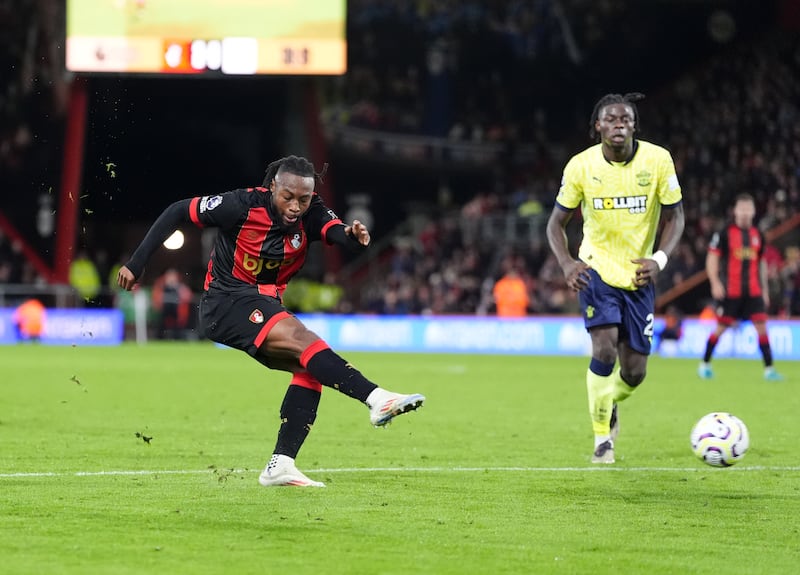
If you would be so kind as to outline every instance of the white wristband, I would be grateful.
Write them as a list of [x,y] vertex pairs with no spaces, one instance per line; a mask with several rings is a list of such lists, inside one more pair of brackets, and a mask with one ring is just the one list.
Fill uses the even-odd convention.
[[668,256],[663,250],[659,250],[653,254],[651,258],[656,262],[658,266],[661,272],[666,267],[668,260]]

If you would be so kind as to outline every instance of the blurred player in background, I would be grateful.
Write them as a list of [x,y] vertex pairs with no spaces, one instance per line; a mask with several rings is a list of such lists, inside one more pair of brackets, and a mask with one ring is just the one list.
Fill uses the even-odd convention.
[[723,332],[739,320],[751,320],[757,332],[759,345],[764,364],[764,378],[768,381],[779,381],[784,378],[774,369],[772,353],[766,326],[767,310],[769,306],[769,294],[766,262],[763,257],[765,245],[763,235],[753,224],[756,213],[755,202],[751,195],[744,193],[736,197],[733,210],[733,221],[722,231],[713,235],[706,258],[706,269],[709,279],[712,297],[719,303],[717,326],[708,338],[703,359],[698,368],[698,375],[704,379],[713,378],[713,371],[710,363],[715,348]]
[[189,286],[184,283],[178,271],[173,268],[168,268],[163,275],[154,282],[151,296],[154,309],[158,312],[158,338],[163,339],[184,339],[189,325],[190,310],[193,298],[193,294]]
[[[589,405],[594,435],[593,463],[615,463],[614,443],[619,431],[617,404],[631,395],[644,379],[653,336],[656,276],[667,264],[669,254],[677,245],[684,229],[684,216],[681,191],[670,152],[665,149],[634,137],[639,126],[636,104],[643,94],[606,94],[596,104],[590,120],[590,136],[600,142],[571,158],[565,167],[562,182],[547,227],[549,244],[561,267],[570,288],[579,292],[580,305],[592,343],[592,357],[586,377]],[[580,207],[583,215],[583,239],[576,260],[570,253],[565,229],[575,210]],[[658,250],[652,253],[660,221],[663,225]]]
[[214,341],[246,352],[266,367],[291,372],[293,377],[280,409],[281,423],[274,452],[258,481],[264,486],[285,485],[324,487],[323,483],[311,480],[296,468],[295,459],[315,420],[323,384],[368,405],[371,423],[376,426],[387,425],[395,416],[419,408],[426,398],[420,394],[404,395],[393,393],[378,387],[337,354],[284,307],[281,296],[288,282],[303,266],[310,242],[321,240],[358,250],[366,249],[370,242],[369,230],[358,220],[346,226],[314,191],[315,179],[321,177],[306,158],[291,156],[270,163],[262,187],[235,190],[219,195],[186,199],[171,204],[155,222],[127,264],[120,269],[117,283],[126,290],[132,289],[148,258],[174,231],[179,223],[190,221],[200,227],[218,227],[219,231],[209,264],[200,305],[200,334]]

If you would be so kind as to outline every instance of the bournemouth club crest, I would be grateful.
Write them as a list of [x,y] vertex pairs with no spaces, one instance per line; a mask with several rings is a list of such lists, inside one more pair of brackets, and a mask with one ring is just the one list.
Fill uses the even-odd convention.
[[290,240],[290,245],[291,245],[293,249],[297,250],[298,249],[302,246],[303,240],[302,234],[296,232]]
[[256,309],[250,314],[249,319],[252,323],[259,324],[263,323],[264,321],[264,316],[263,314],[260,310]]

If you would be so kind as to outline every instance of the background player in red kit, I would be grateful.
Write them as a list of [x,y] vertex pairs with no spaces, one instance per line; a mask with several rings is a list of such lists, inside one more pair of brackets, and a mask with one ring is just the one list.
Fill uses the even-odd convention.
[[309,160],[289,155],[268,165],[263,187],[235,190],[219,195],[186,199],[171,204],[158,218],[127,264],[118,271],[118,285],[129,291],[142,273],[147,259],[174,231],[178,223],[190,221],[201,227],[218,227],[219,231],[210,259],[200,306],[200,333],[216,342],[244,351],[268,368],[291,372],[293,377],[280,409],[281,423],[275,449],[259,480],[263,486],[284,485],[323,487],[323,483],[311,480],[296,468],[295,459],[315,420],[323,384],[368,405],[372,425],[383,426],[396,416],[421,406],[425,398],[420,394],[403,395],[390,392],[375,385],[332,350],[283,306],[281,296],[288,282],[301,268],[305,260],[310,242],[320,240],[356,249],[365,249],[370,243],[369,231],[360,221],[346,226],[313,190],[318,176]]
[[738,320],[751,320],[757,330],[759,345],[765,366],[764,378],[769,381],[782,381],[782,376],[775,371],[766,325],[766,310],[769,304],[766,263],[763,258],[765,244],[763,236],[753,224],[756,212],[754,198],[748,194],[740,194],[736,197],[733,211],[734,221],[722,231],[715,234],[710,243],[706,261],[706,270],[710,281],[712,297],[720,304],[716,329],[709,335],[703,360],[698,367],[698,375],[704,379],[713,378],[713,372],[710,361],[721,334]]

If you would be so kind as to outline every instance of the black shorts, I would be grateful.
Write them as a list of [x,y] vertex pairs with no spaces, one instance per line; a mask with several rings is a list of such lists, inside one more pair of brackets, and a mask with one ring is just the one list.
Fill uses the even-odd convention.
[[763,298],[759,297],[729,298],[725,298],[718,309],[719,322],[725,325],[730,325],[734,323],[738,320],[765,321],[767,317],[766,310]]
[[259,294],[256,289],[248,289],[225,291],[212,288],[205,292],[201,298],[199,309],[199,325],[201,334],[211,340],[245,352],[255,358],[258,349],[275,323],[292,315],[277,298]]

